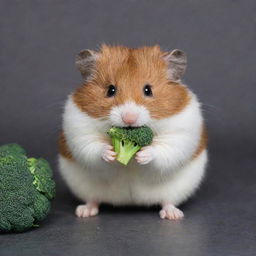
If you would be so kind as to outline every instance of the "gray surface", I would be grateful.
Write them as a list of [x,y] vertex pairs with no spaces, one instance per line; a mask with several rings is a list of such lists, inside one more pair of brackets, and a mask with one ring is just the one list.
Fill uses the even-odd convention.
[[[27,255],[196,255],[255,255],[256,245],[256,199],[255,173],[256,125],[255,83],[256,37],[256,5],[255,1],[166,1],[112,1],[28,1],[0,0],[0,114],[1,118],[0,133],[0,143],[17,142],[23,145],[32,156],[43,156],[49,160],[55,168],[55,175],[58,185],[58,193],[49,218],[37,229],[21,234],[0,235],[0,256]],[[173,222],[163,221],[158,218],[158,209],[128,208],[114,208],[104,205],[100,215],[94,218],[82,220],[75,218],[73,214],[77,201],[72,197],[59,177],[56,167],[56,135],[60,127],[62,106],[66,96],[82,81],[74,66],[74,55],[83,48],[97,48],[101,42],[127,45],[133,47],[142,45],[159,43],[164,49],[180,48],[187,52],[189,64],[185,80],[198,95],[202,102],[210,134],[210,163],[207,179],[195,198],[182,206],[186,216],[183,222]]]

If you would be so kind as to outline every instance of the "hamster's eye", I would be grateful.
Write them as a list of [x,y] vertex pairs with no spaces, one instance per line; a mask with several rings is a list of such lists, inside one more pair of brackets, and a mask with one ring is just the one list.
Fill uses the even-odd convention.
[[112,85],[109,85],[107,91],[107,97],[111,97],[115,96],[117,90],[116,86]]
[[150,85],[146,84],[143,89],[143,91],[144,95],[148,97],[152,97],[153,95],[152,89]]

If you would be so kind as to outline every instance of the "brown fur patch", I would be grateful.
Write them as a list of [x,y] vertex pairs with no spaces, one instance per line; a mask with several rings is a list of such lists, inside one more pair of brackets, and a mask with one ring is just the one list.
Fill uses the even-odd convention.
[[72,155],[68,147],[65,136],[62,130],[59,135],[58,142],[58,150],[61,155],[66,158],[71,160],[72,159]]
[[203,127],[204,128],[202,128],[200,140],[197,148],[194,154],[193,153],[193,158],[195,158],[200,155],[200,154],[207,146],[208,137],[207,130],[204,124]]
[[[167,72],[168,66],[163,57],[165,53],[161,51],[159,46],[147,47],[132,49],[119,46],[109,46],[103,45],[99,53],[99,57],[96,62],[96,69],[92,79],[84,84],[76,90],[73,96],[74,101],[79,107],[83,111],[92,117],[97,118],[103,118],[108,115],[112,107],[125,103],[127,101],[133,101],[146,107],[150,112],[152,117],[158,119],[165,118],[180,112],[189,103],[190,97],[186,87],[178,83],[171,82],[167,76]],[[107,89],[110,84],[117,86],[117,92],[115,96],[110,98],[106,97]],[[143,93],[143,89],[146,84],[152,85],[153,97],[145,97]]]

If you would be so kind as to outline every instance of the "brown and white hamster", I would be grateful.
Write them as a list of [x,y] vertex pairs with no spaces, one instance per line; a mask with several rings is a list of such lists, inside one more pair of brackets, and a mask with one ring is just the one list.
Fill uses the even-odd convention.
[[[199,103],[196,96],[180,81],[186,67],[186,54],[179,50],[164,52],[157,46],[132,49],[120,46],[111,46],[103,45],[98,52],[87,50],[81,51],[76,58],[76,64],[84,79],[83,84],[69,96],[65,106],[63,117],[63,129],[59,141],[59,165],[62,176],[73,193],[85,203],[76,207],[76,215],[80,217],[88,217],[98,214],[100,203],[109,203],[115,205],[161,205],[160,217],[172,220],[183,218],[183,212],[176,207],[194,193],[204,176],[207,161],[206,138],[206,133]],[[107,133],[108,129],[112,126],[141,126],[143,125],[149,126],[154,131],[154,138],[152,144],[141,149],[136,155],[135,159],[126,166],[121,165],[115,161],[115,154]]]

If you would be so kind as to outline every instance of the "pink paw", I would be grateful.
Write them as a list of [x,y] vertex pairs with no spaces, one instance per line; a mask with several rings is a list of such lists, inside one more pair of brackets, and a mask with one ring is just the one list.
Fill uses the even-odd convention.
[[147,164],[153,160],[153,152],[152,147],[148,146],[145,147],[143,147],[139,152],[138,151],[135,158],[138,163],[143,165]]
[[89,204],[79,205],[78,205],[75,212],[76,216],[81,217],[89,217],[97,215],[99,211],[98,205],[94,204],[93,204],[87,203]]
[[168,205],[163,206],[162,210],[159,212],[160,216],[160,218],[164,219],[175,220],[179,220],[183,218],[184,216],[183,212],[177,208],[173,205],[172,204],[168,204]]
[[107,162],[111,162],[115,160],[116,154],[117,153],[113,151],[113,146],[109,145],[106,144],[104,147],[102,154],[102,158]]

